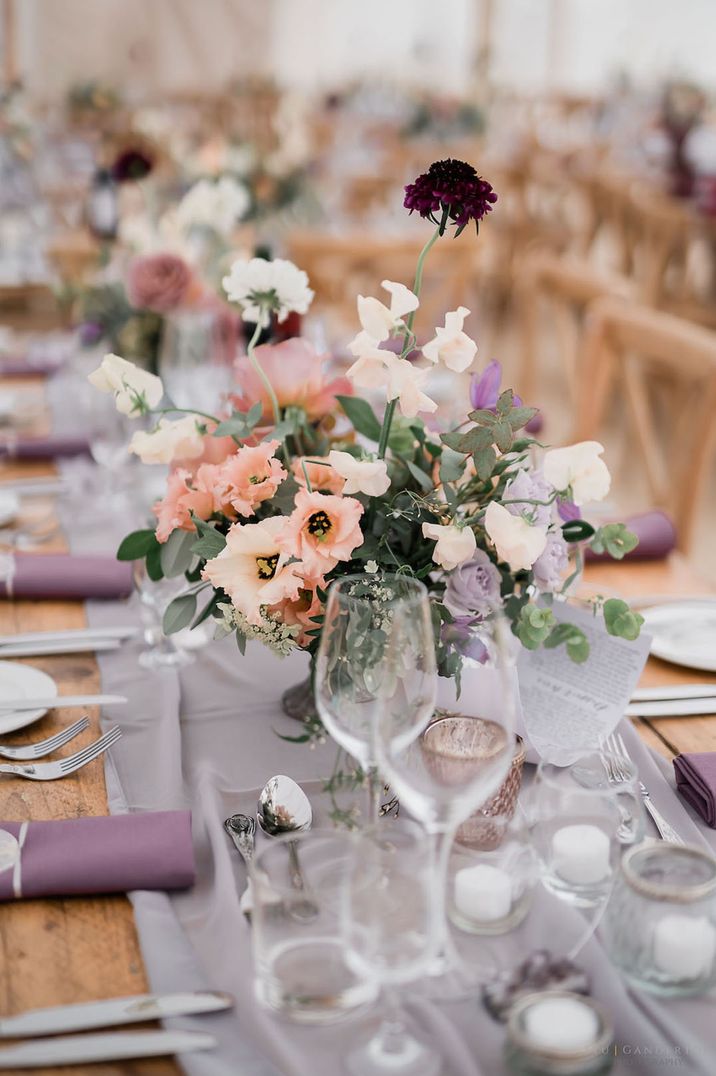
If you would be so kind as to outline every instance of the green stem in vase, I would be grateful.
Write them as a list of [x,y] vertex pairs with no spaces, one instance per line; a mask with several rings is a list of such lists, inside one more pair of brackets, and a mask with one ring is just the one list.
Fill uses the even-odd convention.
[[251,339],[248,345],[247,352],[251,364],[261,380],[268,394],[272,407],[275,425],[278,426],[280,421],[280,410],[277,398],[269,379],[262,368],[260,363],[255,354],[255,348],[262,330],[261,318],[257,322]]

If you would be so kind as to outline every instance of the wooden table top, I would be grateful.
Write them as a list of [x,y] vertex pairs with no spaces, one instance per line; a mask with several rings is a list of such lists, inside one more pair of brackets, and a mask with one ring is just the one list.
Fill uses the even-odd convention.
[[[130,903],[124,896],[109,897],[32,900],[0,905],[0,1013],[9,1015],[29,1008],[140,993],[148,989]],[[103,767],[97,762],[62,782],[43,784],[10,777],[1,779],[0,818],[7,820],[64,818],[108,813]],[[710,588],[684,560],[674,554],[668,561],[625,565],[590,565],[584,580],[593,593],[634,595],[702,593]],[[70,601],[34,602],[0,600],[0,633],[80,627],[86,623],[83,603]],[[716,716],[637,722],[644,739],[668,758],[682,750],[716,750]],[[55,677],[61,694],[100,691],[99,671],[94,656],[88,654],[25,659]],[[36,1070],[47,1076],[120,1076],[176,1076],[178,1068],[170,1058],[134,1062]],[[57,708],[27,731],[17,732],[8,742],[22,742],[54,733],[75,720],[78,712]],[[645,684],[689,682],[694,673],[650,659],[643,678]],[[0,479],[53,473],[48,466],[38,463],[4,466]],[[99,710],[88,709],[91,726],[73,748],[97,737]],[[42,548],[47,551],[64,548],[62,538]]]

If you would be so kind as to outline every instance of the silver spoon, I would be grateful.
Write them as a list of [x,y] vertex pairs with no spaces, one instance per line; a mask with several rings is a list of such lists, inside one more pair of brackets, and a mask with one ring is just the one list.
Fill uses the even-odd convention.
[[[308,831],[312,823],[312,808],[307,796],[296,782],[284,775],[277,775],[269,779],[260,794],[257,810],[258,823],[264,833],[270,836],[282,836],[287,834]],[[300,893],[306,894],[306,887],[300,865],[297,841],[288,841],[291,885]],[[293,902],[289,910],[292,917],[302,920],[312,920],[320,913],[317,904],[306,895]]]
[[[224,822],[224,828],[248,868],[249,868],[254,855],[256,826],[254,819],[244,814],[238,813],[227,818]],[[253,898],[250,875],[245,890],[241,897],[240,906],[245,917],[250,921],[253,904]]]

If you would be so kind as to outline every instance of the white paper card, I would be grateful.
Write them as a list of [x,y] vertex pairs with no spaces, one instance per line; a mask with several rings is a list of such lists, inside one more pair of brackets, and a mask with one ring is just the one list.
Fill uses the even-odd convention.
[[526,737],[539,756],[559,765],[567,765],[581,754],[598,747],[601,740],[612,732],[623,715],[648,657],[652,637],[642,631],[638,639],[632,642],[608,634],[601,616],[575,605],[557,602],[551,607],[556,619],[574,624],[584,631],[591,647],[587,662],[576,664],[569,658],[564,644],[554,649],[521,650],[518,659],[518,673]]

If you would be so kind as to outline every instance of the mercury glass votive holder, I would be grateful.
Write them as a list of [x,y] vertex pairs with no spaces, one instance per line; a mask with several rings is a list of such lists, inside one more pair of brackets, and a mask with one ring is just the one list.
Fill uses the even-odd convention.
[[623,858],[603,923],[604,939],[613,962],[632,983],[651,993],[671,997],[701,995],[716,985],[716,857],[698,847],[660,842],[641,844],[629,850]]
[[[485,814],[472,816],[473,830],[477,840],[476,846],[469,847],[457,842],[454,846],[450,866],[448,912],[451,922],[460,929],[473,934],[496,935],[508,932],[524,920],[531,906],[539,874],[538,859],[532,846],[528,828],[520,816]],[[479,840],[480,821],[484,827],[487,840],[482,845]]]
[[505,1048],[505,1058],[508,1070],[516,1076],[603,1076],[612,1070],[614,1060],[612,1023],[604,1010],[589,997],[565,991],[555,990],[529,994],[522,997],[514,1004],[509,1015]]

